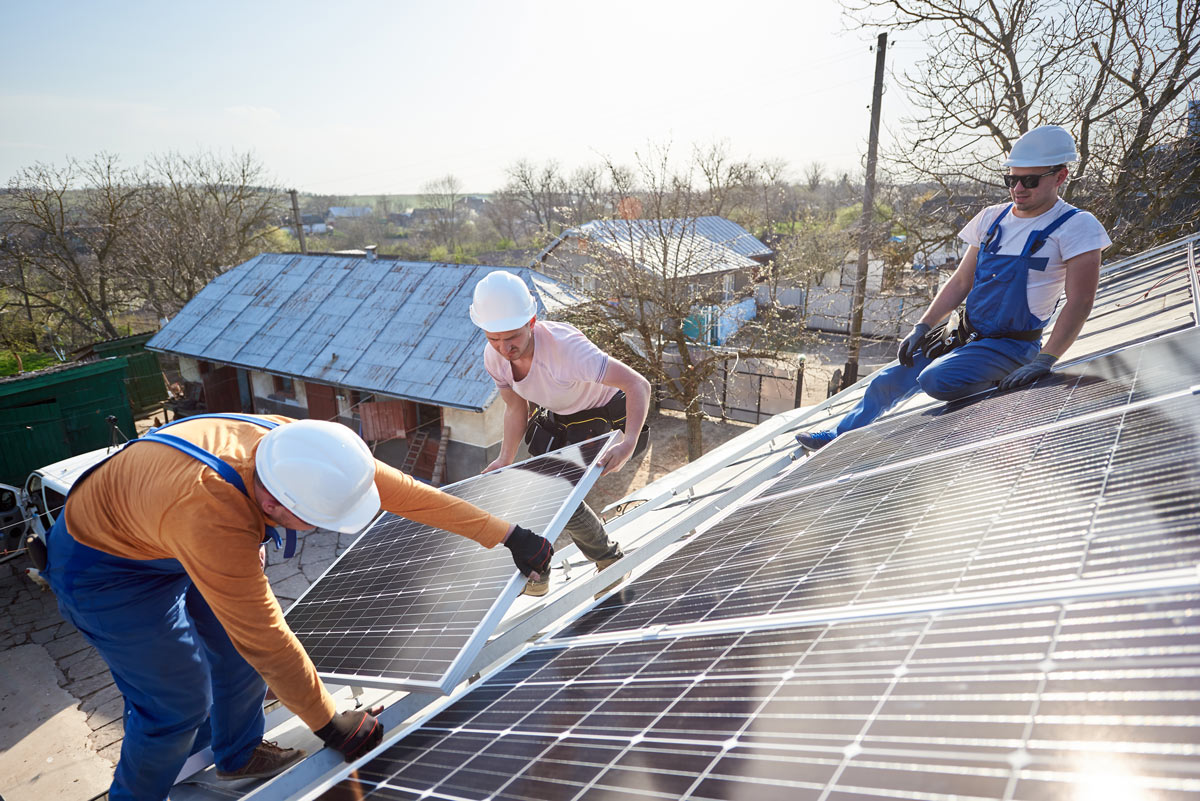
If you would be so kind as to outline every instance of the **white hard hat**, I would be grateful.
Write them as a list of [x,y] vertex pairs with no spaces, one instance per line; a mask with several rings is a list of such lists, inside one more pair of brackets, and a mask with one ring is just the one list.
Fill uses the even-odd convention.
[[328,421],[302,420],[274,427],[259,443],[255,458],[257,475],[266,489],[289,511],[308,524],[343,533],[357,532],[370,523],[380,510],[380,497],[375,484],[375,460],[365,442],[344,425]]
[[490,333],[502,332],[514,330],[528,323],[536,314],[536,302],[525,283],[517,275],[501,270],[487,274],[474,288],[473,301],[469,309],[470,318],[477,326]]
[[1056,125],[1044,125],[1028,131],[1017,140],[1004,163],[1005,166],[1018,167],[1051,167],[1080,160],[1074,138],[1066,129]]

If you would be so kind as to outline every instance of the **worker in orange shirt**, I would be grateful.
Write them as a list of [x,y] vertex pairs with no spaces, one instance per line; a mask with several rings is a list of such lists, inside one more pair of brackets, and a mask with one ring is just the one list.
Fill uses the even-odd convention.
[[473,539],[488,548],[503,543],[524,575],[546,572],[553,547],[544,538],[426,485],[374,459],[365,443],[345,426],[332,422],[227,414],[191,417],[133,441],[79,478],[47,539],[47,576],[63,614],[102,655],[125,698],[125,735],[109,796],[110,801],[162,801],[189,755],[211,745],[220,779],[265,778],[286,770],[306,754],[264,741],[263,701],[267,687],[328,745],[352,760],[382,740],[383,728],[369,711],[337,712],[309,657],[288,626],[262,569],[261,547],[284,528],[294,548],[294,533],[319,527],[352,534],[368,525],[381,509]]

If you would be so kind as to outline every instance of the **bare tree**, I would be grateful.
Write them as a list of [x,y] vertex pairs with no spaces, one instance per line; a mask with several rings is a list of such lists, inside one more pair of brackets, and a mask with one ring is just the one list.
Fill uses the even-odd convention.
[[0,286],[19,299],[29,320],[36,318],[50,331],[72,344],[119,336],[118,324],[146,311],[157,317],[173,314],[223,269],[258,253],[266,233],[277,228],[282,200],[279,191],[263,186],[262,167],[249,155],[223,160],[207,154],[190,157],[173,154],[151,159],[145,167],[124,169],[113,155],[101,154],[84,163],[71,159],[63,168],[38,163],[19,172],[1,198]]
[[426,207],[432,209],[432,217],[429,228],[429,233],[434,242],[453,253],[459,248],[463,222],[460,202],[462,198],[462,188],[460,180],[451,173],[427,183],[422,187],[422,201]]
[[740,203],[755,184],[756,171],[749,162],[736,159],[729,154],[728,142],[723,141],[713,143],[703,148],[695,146],[693,154],[694,164],[705,180],[704,202],[701,213],[722,216],[727,216],[732,208]]
[[612,211],[611,201],[612,193],[607,181],[607,172],[602,165],[592,165],[576,169],[565,183],[565,200],[569,213],[564,222],[570,226],[579,226],[591,220],[602,218]]
[[691,172],[676,172],[670,167],[668,150],[663,147],[638,160],[637,170],[629,171],[609,163],[607,169],[614,203],[623,198],[638,198],[643,207],[642,218],[609,220],[594,239],[587,241],[582,268],[590,273],[593,302],[578,313],[577,321],[599,344],[619,354],[671,399],[682,407],[686,416],[689,460],[702,455],[703,394],[717,372],[739,358],[770,356],[769,352],[755,348],[754,324],[746,326],[748,344],[737,351],[714,348],[698,342],[688,331],[690,319],[701,304],[725,309],[753,293],[753,284],[732,298],[727,297],[721,281],[708,272],[712,252],[695,232],[695,220],[707,205],[707,189],[696,190]]
[[173,315],[199,291],[224,270],[264,250],[267,234],[276,228],[284,207],[282,192],[269,184],[263,165],[250,154],[234,154],[226,160],[208,152],[189,156],[170,153],[150,159],[145,176],[146,182],[136,201],[137,212],[121,243],[122,266],[140,288],[146,302],[158,318]]
[[804,179],[807,187],[810,192],[816,192],[822,185],[825,175],[825,167],[820,161],[812,161],[805,169]]
[[564,204],[565,184],[556,162],[550,161],[540,167],[523,158],[507,169],[508,181],[503,190],[521,204],[533,224],[535,241],[543,242],[560,233],[565,225],[561,211]]
[[65,327],[68,340],[117,337],[116,317],[130,309],[135,295],[126,271],[120,265],[122,241],[135,222],[144,182],[141,172],[122,168],[114,155],[101,154],[86,162],[71,160],[62,169],[41,162],[20,171],[9,183],[7,192],[0,199],[0,216],[3,220],[4,247],[0,249],[0,286],[20,295],[30,310],[46,316],[49,325]]
[[525,240],[531,232],[524,219],[524,206],[513,192],[505,188],[491,194],[490,202],[485,206],[484,215],[500,237],[515,245]]
[[850,17],[865,26],[918,31],[924,38],[930,53],[898,81],[917,110],[888,156],[914,179],[939,181],[952,187],[963,182],[982,182],[998,189],[999,153],[1008,151],[1018,136],[1043,123],[1066,125],[1077,137],[1081,158],[1074,172],[1082,178],[1067,187],[1066,198],[1081,198],[1109,229],[1119,252],[1177,236],[1197,213],[1196,187],[1200,180],[1200,157],[1183,139],[1184,98],[1200,76],[1200,6],[1192,0],[1082,0],[1076,4],[1047,0],[843,0]]

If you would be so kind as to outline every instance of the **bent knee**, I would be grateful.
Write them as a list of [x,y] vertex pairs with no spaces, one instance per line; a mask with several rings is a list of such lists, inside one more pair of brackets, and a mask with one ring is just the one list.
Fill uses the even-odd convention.
[[939,401],[952,401],[960,399],[984,390],[994,385],[994,382],[981,382],[977,380],[969,382],[953,381],[935,371],[927,371],[919,376],[918,382],[923,392],[927,395]]

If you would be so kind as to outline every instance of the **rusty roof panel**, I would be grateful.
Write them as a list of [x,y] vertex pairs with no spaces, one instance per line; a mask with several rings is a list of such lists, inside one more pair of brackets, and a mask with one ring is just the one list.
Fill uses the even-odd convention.
[[[216,277],[148,343],[151,348],[242,367],[440,405],[482,410],[496,397],[495,385],[482,367],[483,333],[470,323],[467,312],[475,283],[496,267],[396,261],[353,256],[276,254],[265,253]],[[523,278],[540,301],[544,293],[570,294],[546,277],[524,268],[507,268]]]

